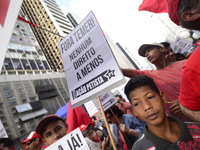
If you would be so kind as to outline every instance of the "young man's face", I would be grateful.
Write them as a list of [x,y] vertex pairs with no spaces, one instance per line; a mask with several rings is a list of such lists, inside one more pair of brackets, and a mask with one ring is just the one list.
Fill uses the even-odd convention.
[[85,136],[86,137],[93,141],[95,141],[95,138],[97,138],[97,135],[95,131],[91,129],[89,129]]
[[176,61],[175,53],[173,52],[170,46],[166,48],[165,49],[165,58],[170,62],[172,62]]
[[164,119],[165,115],[165,110],[164,101],[162,100],[166,100],[165,97],[164,93],[161,94],[161,96],[155,92],[156,91],[151,90],[149,86],[144,86],[134,90],[130,93],[129,97],[131,101],[135,115],[139,117],[142,120],[149,126],[150,125],[158,125],[162,123]]
[[[115,124],[113,123],[117,123],[117,122],[114,116],[108,113],[106,113],[107,120],[112,123]],[[116,116],[117,116],[117,115],[116,114]]]
[[156,47],[152,48],[151,48],[147,50],[146,49],[145,56],[147,59],[147,60],[153,64],[156,64],[160,61],[158,60],[162,57],[160,57],[162,52],[161,52],[159,48]]
[[43,142],[48,145],[50,145],[58,140],[67,134],[68,127],[67,124],[63,124],[65,123],[61,120],[54,120],[50,122],[46,125],[45,126],[42,133],[43,137]]

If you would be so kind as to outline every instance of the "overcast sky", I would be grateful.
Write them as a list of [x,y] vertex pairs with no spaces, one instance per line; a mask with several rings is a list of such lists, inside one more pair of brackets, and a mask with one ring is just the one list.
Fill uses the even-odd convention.
[[159,42],[163,41],[164,39],[155,29],[153,24],[153,20],[151,17],[152,13],[143,11],[138,11],[139,6],[142,2],[142,0],[123,0],[125,1],[119,0],[56,0],[57,4],[59,5],[62,10],[64,14],[71,12],[82,18],[86,17],[88,13],[92,10],[94,13],[101,27],[110,37],[115,42],[119,42],[123,47],[127,47],[130,50],[137,48],[142,44],[148,43]]

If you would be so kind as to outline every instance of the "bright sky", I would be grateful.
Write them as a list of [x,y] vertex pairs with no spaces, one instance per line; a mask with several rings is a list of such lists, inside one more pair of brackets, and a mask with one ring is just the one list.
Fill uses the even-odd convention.
[[149,43],[164,41],[165,39],[157,32],[153,25],[151,17],[152,13],[142,11],[138,11],[139,6],[142,2],[142,0],[127,0],[121,1],[123,0],[55,0],[65,14],[71,12],[84,19],[90,11],[93,11],[101,27],[110,37],[114,42],[118,42],[124,47],[128,48],[129,50],[133,50],[138,47],[142,44]]

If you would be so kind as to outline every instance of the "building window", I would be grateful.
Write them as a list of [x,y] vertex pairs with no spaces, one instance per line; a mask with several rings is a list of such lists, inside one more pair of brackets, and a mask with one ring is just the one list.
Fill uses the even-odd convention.
[[4,65],[5,69],[8,70],[13,70],[14,69],[11,61],[10,58],[5,58]]
[[38,66],[39,69],[44,69],[44,68],[40,60],[36,60],[36,62]]
[[22,66],[19,60],[20,59],[12,59],[13,61],[14,66],[16,70],[22,69]]
[[16,96],[12,95],[5,98],[9,101],[12,100],[16,99],[15,98],[15,97]]
[[31,66],[31,67],[33,70],[37,70],[37,67],[34,61],[33,60],[29,60],[29,62]]
[[42,61],[45,67],[45,69],[50,69],[49,66],[46,61]]
[[24,129],[20,131],[20,134],[25,134],[26,133],[25,129]]
[[14,102],[8,102],[8,105],[11,106],[16,105],[16,104],[15,100]]
[[26,99],[22,99],[22,103],[24,103],[28,101]]
[[21,60],[21,61],[23,65],[24,69],[30,69],[30,66],[28,62],[26,61],[28,60],[22,59]]

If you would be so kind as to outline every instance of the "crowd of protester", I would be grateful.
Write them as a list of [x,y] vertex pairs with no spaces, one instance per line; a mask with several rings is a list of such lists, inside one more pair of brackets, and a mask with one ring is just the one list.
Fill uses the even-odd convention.
[[[197,47],[191,56],[187,59],[180,54],[175,54],[167,41],[161,43],[145,44],[141,45],[138,52],[141,57],[146,57],[148,61],[156,66],[157,70],[147,70],[121,69],[124,75],[131,78],[126,85],[124,92],[128,99],[126,100],[120,95],[116,95],[117,103],[104,112],[106,116],[114,142],[118,150],[135,150],[158,149],[156,150],[186,149],[191,150],[200,149],[200,76],[200,46]],[[22,143],[23,149],[30,150],[42,150],[60,139],[72,130],[71,125],[58,116],[53,114],[47,116],[41,120],[37,126],[35,131],[31,132],[27,138]],[[200,30],[200,0],[167,0],[169,17],[176,24],[189,29]],[[93,116],[89,122],[80,122],[79,118],[75,125],[80,129],[88,145],[91,150],[112,150],[113,146],[110,140],[104,119]],[[8,138],[0,138],[0,149],[5,150],[15,150],[13,141]],[[70,117],[71,121],[74,119]]]

